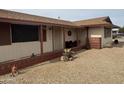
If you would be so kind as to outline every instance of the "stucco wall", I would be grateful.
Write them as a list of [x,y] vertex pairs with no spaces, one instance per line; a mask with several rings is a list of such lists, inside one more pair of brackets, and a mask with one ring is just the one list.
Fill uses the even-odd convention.
[[97,27],[95,28],[94,26],[93,28],[89,28],[89,37],[101,37],[102,39],[102,45],[101,43],[102,46],[100,47],[103,47],[104,37],[103,33],[104,35],[104,27]]
[[82,29],[78,31],[78,38],[80,41],[80,45],[86,45],[86,40],[87,36],[86,29]]
[[38,41],[34,42],[36,41],[32,42],[28,42],[20,43],[12,43],[12,45],[10,45],[0,46],[0,62],[11,60],[15,59],[19,59],[23,57],[30,56],[31,56],[32,53],[36,54],[40,54],[41,52],[40,46],[40,42]]
[[43,41],[43,53],[52,52],[52,51],[59,50],[63,48],[63,35],[62,28],[60,27],[53,27],[53,32],[51,28],[51,30],[48,29],[52,26],[47,26],[47,39],[44,43]]
[[[73,29],[64,29],[65,33],[65,41],[73,41],[77,40],[77,34],[75,30]],[[72,35],[70,36],[68,36],[68,31],[71,31]]]
[[53,41],[54,45],[54,48],[52,49],[57,50],[63,49],[63,45],[64,47],[63,42],[63,31],[61,30],[64,30],[60,27],[54,27],[53,32],[53,39],[54,43]]
[[49,28],[48,30],[49,26],[47,26],[47,32],[46,30],[47,35],[46,39],[47,38],[45,42],[43,42],[43,53],[50,52],[54,51],[53,50],[53,46],[52,37],[52,30],[49,30]]
[[[111,37],[110,37],[103,38],[103,47],[110,46],[111,46],[112,42],[112,29],[111,32]],[[104,37],[104,33],[103,36]]]
[[100,28],[89,28],[89,37],[102,37],[104,33],[104,28],[102,27],[98,27]]
[[93,27],[95,28],[89,28],[89,37],[101,37],[102,39],[102,47],[106,47],[108,45],[106,44],[111,44],[112,40],[112,36],[107,38],[104,38],[104,27],[95,27],[97,28]]

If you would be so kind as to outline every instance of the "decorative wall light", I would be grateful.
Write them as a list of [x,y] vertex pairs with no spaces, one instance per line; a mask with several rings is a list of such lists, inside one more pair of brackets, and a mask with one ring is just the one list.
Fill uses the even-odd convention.
[[70,31],[68,31],[68,36],[71,36],[72,34],[72,32]]

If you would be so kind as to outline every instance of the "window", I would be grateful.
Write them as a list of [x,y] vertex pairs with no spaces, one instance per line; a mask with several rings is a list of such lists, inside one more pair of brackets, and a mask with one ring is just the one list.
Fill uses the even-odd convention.
[[11,24],[12,32],[12,42],[15,42],[13,43],[18,42],[24,42],[37,41],[39,40],[38,33],[38,26],[25,25],[21,25],[13,24],[12,26]]
[[44,42],[47,41],[47,29],[46,25],[44,25],[42,26],[43,36],[43,40]]
[[104,31],[104,38],[111,37],[111,28],[105,28]]

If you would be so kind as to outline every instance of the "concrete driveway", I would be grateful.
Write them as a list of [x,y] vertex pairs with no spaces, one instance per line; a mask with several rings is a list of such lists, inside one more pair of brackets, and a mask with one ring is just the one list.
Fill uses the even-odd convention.
[[[119,41],[119,44],[115,45],[117,44],[113,44],[113,47],[121,47],[119,48],[124,47],[124,36],[120,36],[122,37],[115,38]],[[114,38],[113,42],[115,40]]]

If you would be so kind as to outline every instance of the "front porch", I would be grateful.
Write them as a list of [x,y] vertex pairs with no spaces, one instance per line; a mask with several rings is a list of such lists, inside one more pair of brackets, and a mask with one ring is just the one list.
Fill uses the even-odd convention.
[[[3,74],[7,73],[11,71],[11,67],[15,64],[17,65],[18,69],[24,68],[41,62],[45,61],[61,56],[62,53],[64,48],[71,48],[74,50],[79,50],[83,48],[84,45],[85,47],[86,42],[85,29],[79,29],[74,27],[66,26],[61,26],[50,24],[33,24],[27,23],[15,22],[11,21],[10,23],[5,22],[1,22],[0,24],[4,26],[0,26],[0,29],[2,29],[1,34],[1,38],[2,42],[0,42],[0,75]],[[67,45],[66,42],[70,42],[70,41],[74,44]],[[2,33],[2,31],[4,32],[6,33]],[[71,35],[69,34],[71,31]],[[66,47],[69,46],[71,47]],[[5,38],[6,36],[6,40]]]
[[[81,29],[72,27],[56,26],[53,25],[49,26],[51,25],[47,25],[45,33],[46,33],[46,35],[45,37],[43,33],[43,37],[47,38],[46,39],[46,41],[43,41],[43,53],[47,53],[59,50],[63,50],[65,48],[71,48],[73,49],[78,48],[82,46],[82,48],[86,47],[87,34],[85,33],[87,33],[85,28],[79,28]],[[44,31],[43,32],[44,34]]]

